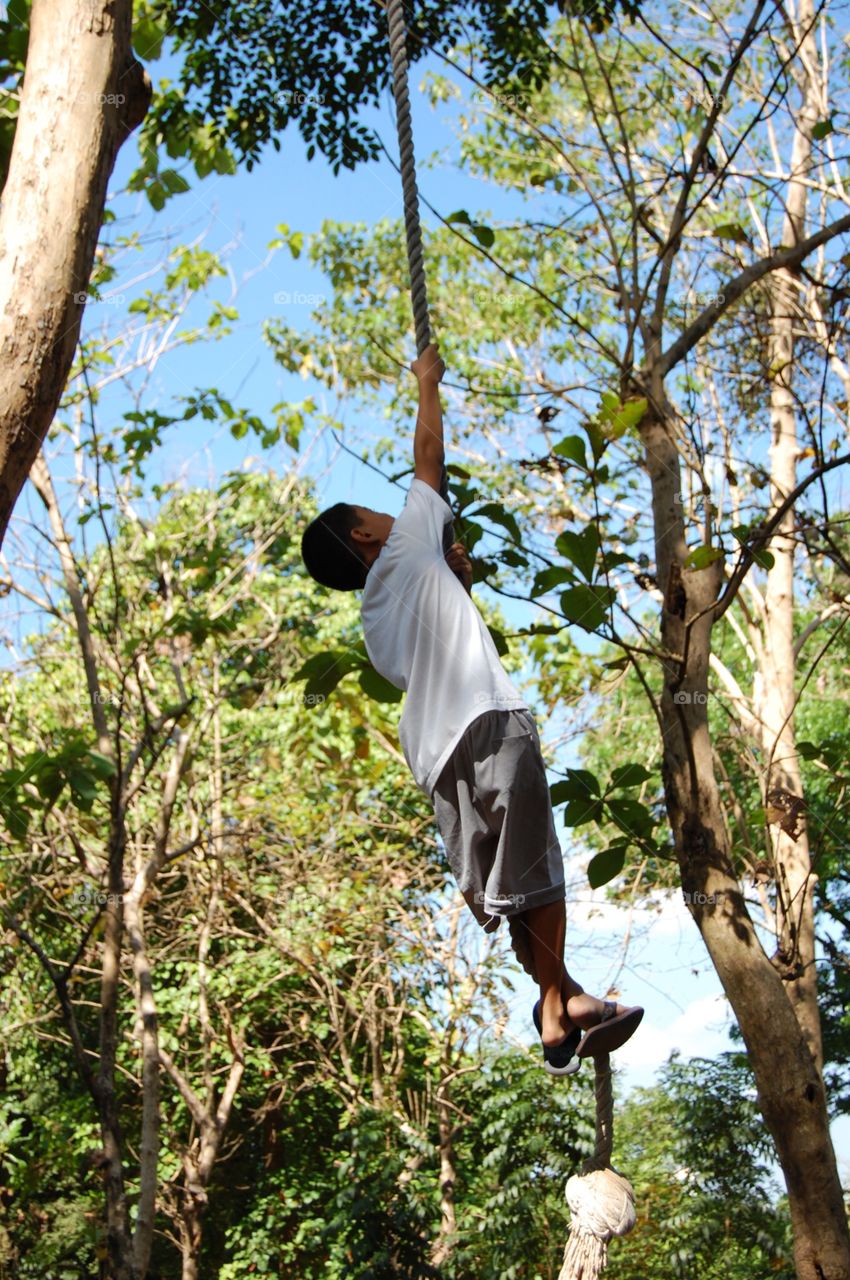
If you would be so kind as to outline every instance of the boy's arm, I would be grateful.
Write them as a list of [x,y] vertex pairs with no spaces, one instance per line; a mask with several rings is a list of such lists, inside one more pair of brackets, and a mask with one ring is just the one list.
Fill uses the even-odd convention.
[[419,404],[414,439],[414,476],[439,492],[444,458],[443,426],[439,384],[446,369],[436,346],[432,342],[410,367],[419,381]]
[[465,589],[467,594],[471,596],[473,577],[472,566],[465,548],[462,543],[455,542],[446,553],[445,558],[448,564]]

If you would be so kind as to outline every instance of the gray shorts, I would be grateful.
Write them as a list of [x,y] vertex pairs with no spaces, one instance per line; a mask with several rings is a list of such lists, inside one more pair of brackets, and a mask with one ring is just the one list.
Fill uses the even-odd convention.
[[528,710],[494,710],[483,713],[467,727],[439,777],[433,795],[436,818],[457,884],[479,923],[489,932],[498,926],[500,918],[514,915],[565,898],[562,854],[555,830],[548,786],[535,721]]

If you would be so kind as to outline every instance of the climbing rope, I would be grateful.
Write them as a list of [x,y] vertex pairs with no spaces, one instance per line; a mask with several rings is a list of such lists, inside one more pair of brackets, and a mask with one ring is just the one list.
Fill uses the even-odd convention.
[[418,356],[422,353],[432,340],[424,268],[408,79],[408,66],[406,48],[406,30],[402,0],[386,0],[385,5],[388,24],[389,44],[391,57],[393,90],[395,101],[411,294]]
[[[594,1056],[595,1086],[595,1145],[593,1154],[583,1163],[581,1173],[567,1179],[565,1194],[571,1213],[570,1231],[558,1280],[597,1280],[607,1263],[608,1243],[612,1237],[626,1234],[635,1225],[634,1192],[628,1180],[611,1167],[613,1142],[613,1087],[609,1054]],[[521,915],[509,918],[509,927],[513,949],[522,967],[536,984],[538,980],[527,920]]]
[[[385,0],[392,70],[392,81],[396,112],[410,285],[416,340],[417,354],[421,355],[431,341],[431,329],[424,266],[410,103],[406,46],[406,28],[402,0]],[[444,525],[443,542],[444,552],[450,548],[456,536],[454,523]],[[444,465],[441,476],[440,496],[451,506],[447,472]]]
[[613,1141],[613,1091],[609,1054],[594,1057],[596,1117],[596,1137],[594,1154],[584,1163],[581,1174],[568,1178],[565,1193],[571,1212],[570,1232],[559,1280],[597,1280],[607,1262],[608,1243],[613,1236],[626,1234],[635,1224],[634,1194],[630,1183],[610,1166]]
[[[596,1140],[594,1154],[585,1162],[581,1174],[568,1179],[565,1193],[571,1212],[571,1227],[559,1280],[596,1280],[607,1263],[608,1241],[615,1235],[626,1234],[635,1224],[634,1198],[630,1183],[610,1166],[613,1140],[613,1092],[609,1055],[595,1057]],[[424,268],[409,91],[403,0],[385,0],[392,68],[412,305],[418,356],[432,341]],[[527,923],[520,917],[509,920],[512,943],[521,965],[536,980]],[[440,495],[449,502],[446,468],[443,468]],[[452,524],[444,526],[444,543],[447,549],[453,538]]]

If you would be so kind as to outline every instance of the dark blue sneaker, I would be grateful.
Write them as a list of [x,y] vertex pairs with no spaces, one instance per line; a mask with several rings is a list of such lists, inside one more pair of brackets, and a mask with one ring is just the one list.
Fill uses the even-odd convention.
[[[564,1039],[559,1045],[550,1047],[543,1044],[544,1070],[555,1076],[562,1076],[572,1074],[579,1070],[582,1061],[574,1055],[583,1035],[580,1028],[576,1027]],[[542,1030],[538,1000],[533,1007],[532,1014],[535,1027],[539,1036]]]

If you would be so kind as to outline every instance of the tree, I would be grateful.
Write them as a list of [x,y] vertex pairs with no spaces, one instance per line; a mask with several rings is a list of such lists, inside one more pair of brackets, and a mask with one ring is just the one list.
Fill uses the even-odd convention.
[[[464,132],[463,154],[472,170],[503,185],[549,192],[549,214],[496,227],[462,209],[447,216],[429,246],[435,321],[462,395],[453,395],[457,448],[464,456],[454,489],[473,541],[496,521],[503,546],[479,562],[478,573],[501,590],[541,601],[554,629],[569,624],[611,640],[636,675],[652,709],[671,845],[654,811],[632,791],[650,780],[646,767],[616,768],[608,780],[572,770],[553,792],[569,827],[611,821],[618,831],[591,871],[597,885],[620,874],[628,858],[678,871],[679,882],[736,1014],[757,1078],[760,1102],[787,1179],[799,1277],[847,1276],[850,1265],[846,1218],[827,1125],[816,995],[810,855],[800,837],[801,790],[790,711],[795,705],[793,603],[789,588],[803,544],[813,566],[836,557],[830,479],[847,461],[839,396],[813,419],[800,406],[832,397],[833,378],[842,387],[847,334],[840,308],[824,328],[823,303],[841,289],[846,267],[834,248],[850,225],[842,192],[831,183],[833,107],[847,98],[844,81],[827,91],[809,40],[821,13],[780,14],[759,5],[730,15],[729,35],[689,30],[689,46],[708,49],[696,74],[688,56],[644,21],[641,38],[618,30],[598,39],[574,19],[549,33],[556,72],[547,90],[482,94],[472,59],[454,63],[477,90],[484,128]],[[312,251],[338,291],[334,305],[318,313],[335,337],[333,376],[378,401],[397,376],[385,354],[407,316],[396,230],[387,225],[368,238],[362,229],[326,228]],[[772,956],[757,932],[741,886],[746,873],[724,811],[718,779],[710,672],[725,685],[752,741],[761,804],[768,815],[766,866],[777,940]],[[737,625],[733,602],[748,615],[742,646],[756,653],[752,707],[720,662],[723,629]],[[271,334],[288,368],[300,361],[297,335],[278,327]],[[752,458],[735,414],[764,441],[763,413],[776,437]],[[586,434],[560,434],[551,424],[565,410],[581,417]],[[759,173],[781,145],[789,156],[766,191]],[[536,412],[535,456],[518,430],[526,404]],[[800,416],[810,468],[800,481],[795,412]],[[388,438],[377,445],[389,471],[398,465],[399,442]],[[791,350],[787,303],[793,279],[794,327],[804,335]],[[838,599],[813,622],[819,628],[844,614]],[[801,108],[781,90],[787,73],[800,88]],[[600,693],[617,673],[587,672]],[[820,205],[805,212],[802,189],[819,192]],[[550,674],[567,645],[543,659]],[[454,93],[447,81],[435,81],[434,95]]]
[[[132,0],[93,0],[82,7],[73,0],[33,0],[25,72],[0,211],[0,340],[4,355],[0,399],[0,543],[4,537],[12,509],[55,415],[73,359],[103,214],[108,181],[120,146],[143,119],[150,100],[150,81],[130,51]],[[25,22],[21,7],[12,4],[0,36],[10,42],[12,26]]]
[[[134,10],[132,1],[88,3],[13,0],[0,27],[0,67],[6,103],[0,146],[5,178],[0,219],[0,340],[4,353],[4,380],[0,385],[0,543],[29,470],[53,420],[73,360],[103,217],[107,183],[122,143],[145,118],[152,99],[151,81],[131,51],[131,36],[140,58],[157,58],[168,35],[186,55],[181,86],[159,92],[142,144],[142,161],[132,186],[145,191],[155,209],[189,185],[176,169],[159,170],[159,152],[190,158],[198,175],[234,172],[239,158],[253,164],[266,141],[279,146],[278,132],[295,119],[313,155],[317,145],[339,168],[375,154],[376,140],[357,120],[364,104],[373,103],[389,78],[378,6],[368,3],[323,5],[315,23],[304,29],[299,8],[279,0],[213,7],[190,0],[142,0]],[[491,0],[472,20],[484,37],[494,74],[518,59],[528,75],[540,75],[538,32],[548,6],[541,0],[526,0],[507,11]],[[430,42],[449,46],[469,16],[463,3],[430,3],[413,35],[411,57],[421,56]]]
[[751,1074],[743,1057],[726,1053],[715,1061],[670,1059],[655,1086],[630,1095],[617,1122],[619,1161],[627,1168],[635,1189],[638,1220],[630,1237],[613,1243],[610,1269],[611,1280],[631,1280],[654,1274],[739,1280],[770,1274],[788,1280],[794,1276],[787,1205],[778,1201],[768,1168],[774,1152],[758,1113]]

